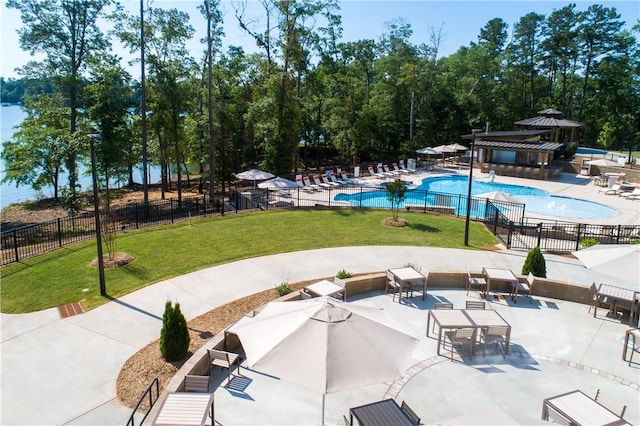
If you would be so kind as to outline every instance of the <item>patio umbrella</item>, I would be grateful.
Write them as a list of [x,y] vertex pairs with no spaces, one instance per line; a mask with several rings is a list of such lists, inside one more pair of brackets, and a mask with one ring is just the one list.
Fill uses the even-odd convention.
[[506,193],[498,191],[493,191],[485,193],[477,195],[473,197],[488,199],[497,201],[501,201],[513,203],[523,204],[522,201]]
[[323,297],[306,300],[285,302],[270,302],[247,324],[238,328],[237,332],[246,355],[249,368],[300,384],[323,394],[322,411],[322,422],[324,425],[324,409],[326,393],[394,380],[402,376],[407,368],[418,342],[416,338],[395,328],[381,309],[348,304],[329,297]]
[[640,245],[634,244],[598,244],[587,248],[572,252],[585,266],[588,269],[638,284],[640,284]]
[[275,178],[262,182],[257,185],[259,188],[266,189],[295,189],[299,187],[297,183],[281,177],[275,177]]
[[621,166],[617,162],[602,158],[603,159],[599,159],[587,161],[586,160],[585,164],[592,165],[600,166],[615,167],[619,167]]
[[461,144],[457,143],[452,143],[454,144],[445,145],[457,151],[465,151],[469,149],[469,148]]
[[441,152],[435,150],[435,149],[428,147],[427,147],[420,149],[416,150],[417,153],[425,155],[441,155]]
[[440,153],[453,153],[457,152],[457,150],[448,145],[440,145],[432,148],[434,149],[434,150]]
[[252,169],[250,170],[235,174],[235,176],[237,179],[253,181],[255,188],[256,181],[261,180],[265,180],[270,179],[276,176],[268,172],[257,169]]

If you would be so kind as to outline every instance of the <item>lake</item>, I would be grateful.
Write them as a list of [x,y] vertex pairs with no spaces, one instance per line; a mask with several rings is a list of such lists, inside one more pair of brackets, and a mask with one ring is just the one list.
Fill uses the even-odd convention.
[[[21,186],[17,187],[12,183],[0,183],[0,210],[8,205],[29,200],[35,200],[45,198],[49,198],[53,196],[53,187],[46,188],[42,191],[36,191],[29,186]],[[20,105],[3,105],[0,109],[0,122],[1,138],[0,143],[11,140],[16,127],[26,118],[26,114]],[[90,175],[85,175],[83,166],[79,164],[79,182],[83,190],[88,190],[92,188],[92,179]],[[152,167],[150,173],[149,182],[157,182],[160,180],[160,171],[159,167]],[[134,178],[138,182],[142,183],[143,178],[142,173],[142,167],[135,170]],[[5,178],[4,165],[0,158],[0,180]],[[61,174],[60,181],[62,185],[67,185],[67,174]]]

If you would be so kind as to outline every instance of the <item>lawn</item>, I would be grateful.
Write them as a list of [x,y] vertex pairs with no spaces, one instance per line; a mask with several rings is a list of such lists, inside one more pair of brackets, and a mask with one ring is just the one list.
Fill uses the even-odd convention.
[[[117,251],[130,253],[135,259],[125,267],[105,270],[107,297],[100,297],[98,271],[89,264],[96,256],[95,242],[88,242],[64,248],[52,253],[5,267],[2,271],[1,307],[2,313],[20,313],[36,311],[78,301],[87,309],[91,309],[144,286],[200,269],[233,261],[270,254],[331,247],[374,245],[396,245],[463,248],[464,219],[416,213],[401,212],[401,217],[407,220],[409,225],[401,228],[382,225],[383,220],[391,215],[389,211],[345,210],[303,210],[260,212],[237,215],[230,214],[118,234]],[[469,240],[472,248],[497,244],[496,238],[481,224],[471,222]]]

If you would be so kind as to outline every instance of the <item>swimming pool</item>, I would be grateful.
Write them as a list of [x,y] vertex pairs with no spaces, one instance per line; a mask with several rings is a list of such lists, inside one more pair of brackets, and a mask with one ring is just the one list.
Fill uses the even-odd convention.
[[[504,192],[520,200],[525,206],[525,212],[570,219],[582,219],[611,218],[617,216],[617,211],[603,204],[575,198],[552,195],[543,190],[531,187],[484,181],[474,180],[472,187],[472,196],[494,191]],[[461,215],[466,214],[466,201],[460,202],[456,198],[462,196],[466,197],[468,189],[468,178],[464,176],[445,176],[424,179],[416,189],[407,191],[404,204],[448,205],[455,208],[456,214]],[[345,201],[355,206],[391,208],[391,204],[386,198],[386,193],[381,191],[370,191],[356,194],[337,194],[334,199],[338,201]],[[472,208],[470,214],[475,217],[484,216],[485,202],[471,202]]]
[[599,149],[582,147],[580,147],[576,149],[576,155],[601,155],[606,156],[608,153],[608,151]]

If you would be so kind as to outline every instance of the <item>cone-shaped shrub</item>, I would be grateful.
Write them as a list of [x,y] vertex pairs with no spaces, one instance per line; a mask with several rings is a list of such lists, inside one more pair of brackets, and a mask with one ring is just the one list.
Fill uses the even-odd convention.
[[169,362],[180,360],[187,356],[190,340],[186,320],[181,312],[179,302],[173,308],[170,301],[166,301],[165,310],[163,316],[163,324],[160,337],[160,352],[164,359]]
[[534,247],[528,254],[523,266],[522,271],[522,275],[528,275],[530,271],[534,276],[539,277],[546,278],[546,265],[544,257],[539,247]]

